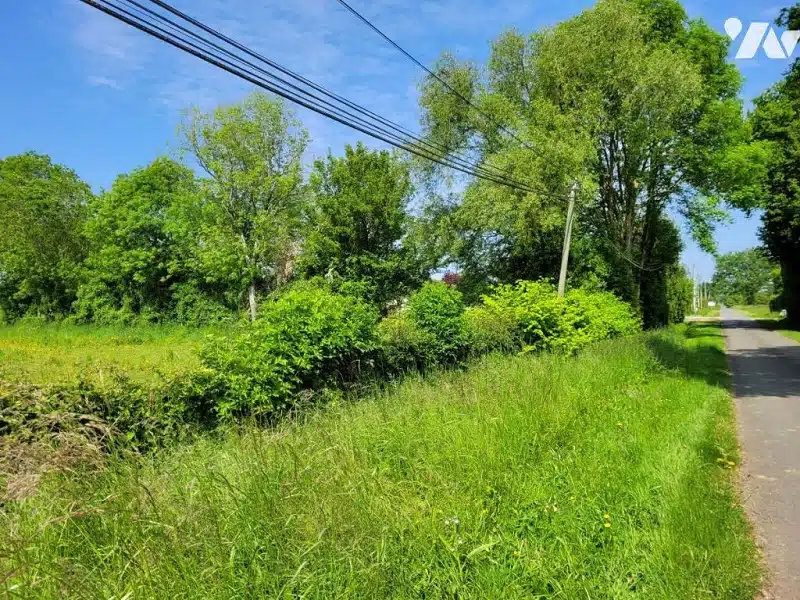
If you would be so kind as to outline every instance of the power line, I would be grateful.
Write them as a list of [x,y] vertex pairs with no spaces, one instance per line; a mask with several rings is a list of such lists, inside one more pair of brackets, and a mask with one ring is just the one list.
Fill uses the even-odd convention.
[[[438,150],[446,155],[453,152],[449,149],[419,137],[396,123],[337,94],[256,52],[223,34],[217,30],[199,21],[161,0],[151,0],[151,2],[163,8],[176,16],[240,50],[286,75],[363,114],[409,136],[417,142],[430,146],[438,146]],[[490,169],[494,170],[499,176],[507,176],[505,172],[489,164]]]
[[[358,122],[372,131],[376,130],[390,136],[399,143],[408,143],[408,140],[391,132],[378,129],[374,124],[370,123],[348,111],[341,109],[330,102],[259,67],[224,48],[203,38],[196,33],[143,6],[135,0],[122,0],[135,7],[134,11],[140,15],[145,14],[164,22],[166,26],[174,32],[182,32],[196,39],[203,45],[220,51],[237,61],[245,64],[268,77],[278,85],[290,88],[321,103],[341,117],[354,119]],[[457,158],[447,159],[465,168],[473,168],[494,177],[504,178],[505,174],[499,171],[495,173],[474,165],[456,155]],[[445,156],[448,152],[429,144],[394,124],[393,129],[399,131],[404,135],[433,148],[433,153],[440,152]],[[180,37],[180,33],[176,37],[197,52],[204,52],[197,44]],[[252,70],[243,69],[217,56],[223,64],[246,71],[249,75],[253,75]],[[168,36],[172,35],[160,26],[149,23],[157,32]],[[117,10],[131,18],[139,18],[126,9],[117,7]],[[99,1],[109,4],[106,0]]]
[[501,130],[508,134],[523,146],[530,150],[538,153],[538,150],[531,146],[521,139],[513,132],[500,123],[452,86],[445,80],[421,62],[402,47],[360,13],[344,0],[337,0],[341,5],[405,56],[411,61],[426,72],[444,86],[449,91],[461,100],[473,108],[481,115]]
[[[304,83],[317,89],[343,103],[384,124],[390,123],[405,136],[411,137],[411,141],[389,131],[384,127],[370,123],[267,71],[159,14],[146,8],[133,0],[126,0],[140,14],[144,11],[165,23],[174,31],[186,32],[205,46],[221,51],[235,60],[259,71],[273,81],[267,81],[253,72],[191,42],[139,17],[107,0],[80,0],[85,3],[127,24],[249,82],[349,127],[421,157],[470,175],[522,191],[534,193],[544,193],[525,184],[507,179],[504,174],[495,174],[480,165],[470,165],[461,158],[454,159],[436,154],[434,145],[427,143],[428,148],[422,148],[415,143],[420,139],[390,121],[347,100],[328,92],[307,79],[297,77]],[[287,74],[294,75],[291,71],[250,51],[240,44],[218,33],[217,37],[246,50],[249,54]],[[215,31],[159,0],[151,0],[168,10],[210,33]],[[300,92],[310,99],[299,98],[290,88]]]

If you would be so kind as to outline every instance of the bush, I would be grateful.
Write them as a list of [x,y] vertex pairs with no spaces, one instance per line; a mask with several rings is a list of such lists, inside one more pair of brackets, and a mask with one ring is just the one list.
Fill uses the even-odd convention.
[[567,293],[566,298],[567,302],[576,309],[580,316],[575,325],[581,332],[584,343],[633,334],[641,330],[641,322],[629,304],[621,300],[609,292],[591,292],[581,289],[575,289]]
[[249,415],[268,418],[297,404],[299,391],[318,389],[336,382],[351,381],[359,375],[365,361],[369,363],[376,348],[375,331],[377,313],[362,302],[351,297],[334,294],[325,289],[305,285],[291,289],[262,306],[259,318],[230,340],[215,338],[201,350],[201,360],[214,374],[220,393],[215,408],[222,420]]
[[236,320],[236,314],[221,303],[191,284],[186,283],[174,286],[172,291],[174,304],[174,318],[179,323],[194,327],[203,327],[226,324],[230,324]]
[[135,383],[121,374],[113,374],[100,384],[85,377],[72,384],[40,386],[14,383],[0,380],[0,437],[10,436],[19,442],[29,443],[44,441],[57,443],[60,436],[67,435],[82,439],[87,443],[107,449],[113,446],[122,446],[141,451],[149,450],[187,439],[193,431],[213,424],[214,415],[208,402],[210,379],[205,372],[180,374],[172,379],[149,386]]
[[428,346],[425,350],[425,355],[435,363],[444,364],[454,363],[464,357],[468,342],[463,318],[464,306],[461,292],[441,282],[429,282],[410,296],[407,310],[414,323],[426,336]]
[[416,323],[408,310],[404,309],[388,316],[379,323],[377,329],[377,336],[380,353],[382,371],[387,375],[392,376],[402,375],[412,371],[423,371],[426,365],[434,363],[436,358],[432,350],[436,345],[432,334],[421,329]]
[[683,267],[679,265],[667,267],[667,294],[668,318],[670,323],[682,323],[691,310],[693,290],[693,284]]
[[513,285],[507,284],[496,286],[491,294],[483,297],[485,308],[495,315],[496,320],[514,323],[526,351],[546,350],[570,353],[574,352],[593,341],[629,334],[639,330],[641,326],[631,307],[608,292],[594,292],[582,289],[571,290],[564,298],[559,298],[555,287],[547,281],[520,281]]
[[517,327],[517,323],[511,311],[499,311],[487,306],[473,306],[466,309],[464,315],[465,326],[471,355],[479,355],[495,351],[512,351],[519,350],[522,345],[521,337]]
[[513,319],[527,351],[549,350],[570,352],[575,350],[581,345],[578,340],[577,325],[581,317],[564,298],[559,298],[555,287],[547,281],[520,281],[513,285],[505,284],[495,287],[490,295],[483,297],[484,304],[492,310]]

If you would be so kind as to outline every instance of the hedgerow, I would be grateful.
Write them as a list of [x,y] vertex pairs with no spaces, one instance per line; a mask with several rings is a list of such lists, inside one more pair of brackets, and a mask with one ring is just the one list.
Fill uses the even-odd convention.
[[465,309],[460,292],[447,284],[430,282],[409,297],[406,306],[380,320],[376,310],[359,299],[308,283],[296,286],[264,303],[256,322],[238,326],[228,337],[210,336],[200,353],[202,366],[190,372],[166,378],[150,386],[119,376],[107,377],[102,386],[83,378],[70,385],[40,386],[4,384],[0,393],[0,436],[17,444],[46,443],[57,448],[66,434],[84,438],[89,446],[104,449],[120,444],[142,452],[185,439],[198,430],[249,417],[270,422],[289,411],[326,401],[335,392],[366,382],[399,377],[408,372],[453,366],[486,352],[553,351],[573,354],[592,341],[636,333],[641,323],[630,306],[609,293],[575,289],[561,299],[548,281],[521,281],[513,285],[498,285],[477,305]]

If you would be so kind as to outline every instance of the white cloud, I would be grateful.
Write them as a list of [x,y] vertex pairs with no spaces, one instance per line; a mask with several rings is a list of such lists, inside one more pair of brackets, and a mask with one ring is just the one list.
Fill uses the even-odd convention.
[[[259,53],[325,87],[413,130],[418,130],[418,111],[416,85],[424,73],[333,0],[297,0],[287,3],[240,0],[172,0],[174,6]],[[181,110],[193,105],[205,108],[235,100],[252,87],[249,83],[143,34],[91,8],[69,0],[63,1],[82,7],[74,11],[72,37],[85,62],[90,84],[129,89],[153,103],[153,111],[165,112],[175,119]],[[354,0],[354,7],[423,61],[431,64],[443,49],[476,42],[472,47],[484,53],[488,40],[509,23],[532,11],[530,3],[502,0],[487,10],[486,0],[425,0],[419,4],[398,0]],[[310,151],[319,156],[332,147],[336,153],[343,143],[365,138],[364,134],[348,130],[344,126],[302,109],[297,112],[310,130],[313,142]]]
[[73,34],[75,43],[84,51],[89,61],[93,63],[102,63],[117,70],[137,70],[143,68],[148,59],[149,51],[148,45],[144,44],[140,34],[128,26],[95,9],[81,3],[71,3],[74,11],[73,19],[75,23]]
[[122,88],[121,84],[114,79],[108,77],[93,75],[89,75],[87,78],[88,83],[93,86],[104,86],[109,87],[116,90],[121,90]]

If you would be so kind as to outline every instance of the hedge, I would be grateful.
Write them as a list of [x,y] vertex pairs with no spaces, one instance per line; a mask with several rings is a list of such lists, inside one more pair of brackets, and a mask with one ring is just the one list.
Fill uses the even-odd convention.
[[357,298],[303,283],[265,303],[256,322],[242,326],[228,338],[211,338],[201,352],[202,369],[154,386],[142,386],[120,376],[101,389],[82,380],[72,385],[42,387],[0,383],[0,436],[6,451],[12,444],[48,443],[57,448],[65,436],[83,438],[89,446],[104,449],[120,445],[142,452],[188,438],[196,431],[248,417],[269,421],[310,404],[324,402],[338,391],[363,383],[399,377],[408,372],[455,366],[487,352],[527,352],[544,350],[572,354],[593,341],[635,333],[642,327],[632,308],[609,293],[573,289],[562,299],[547,281],[521,281],[513,285],[498,285],[475,306],[465,307],[460,292],[447,284],[430,282],[411,295],[404,307],[380,320],[377,311]]

